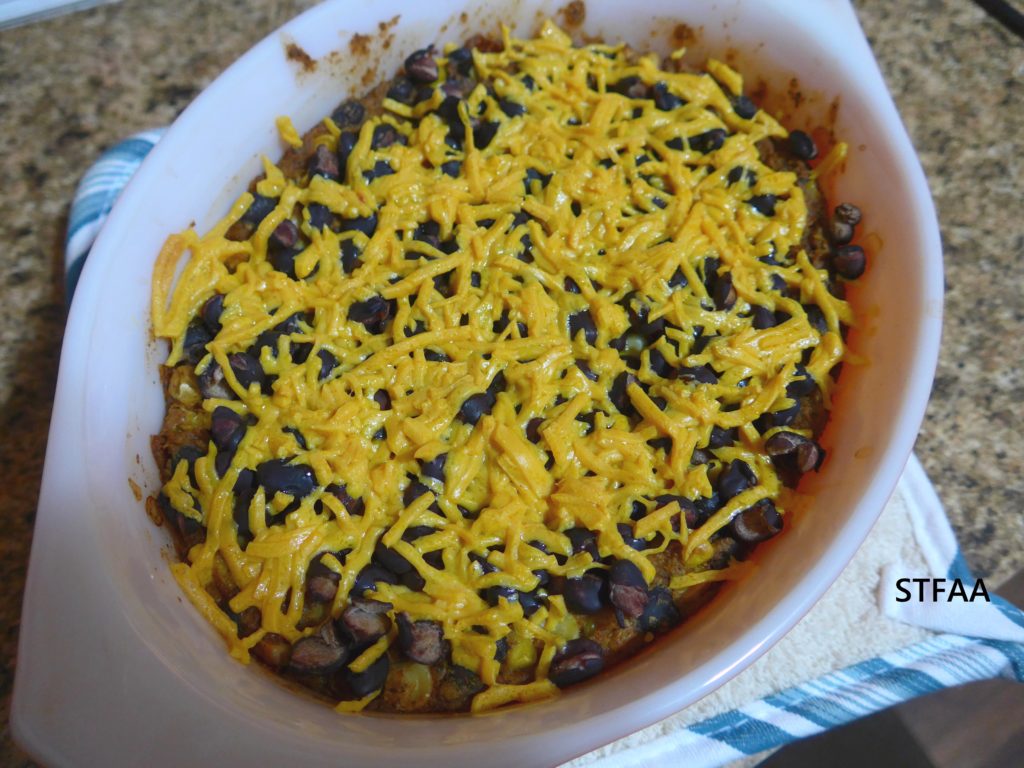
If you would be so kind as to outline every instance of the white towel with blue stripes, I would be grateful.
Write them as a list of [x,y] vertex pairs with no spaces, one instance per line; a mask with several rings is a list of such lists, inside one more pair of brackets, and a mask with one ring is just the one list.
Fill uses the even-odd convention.
[[[642,768],[684,764],[692,768],[718,766],[813,735],[928,692],[977,680],[1001,677],[1024,682],[1024,612],[998,596],[989,594],[990,601],[948,601],[948,594],[957,580],[970,592],[976,582],[966,564],[936,493],[916,458],[912,456],[896,493],[905,503],[914,537],[928,572],[897,562],[887,564],[881,574],[877,608],[880,615],[937,633],[911,645],[793,685],[698,720],[675,716],[658,725],[573,761],[572,765],[599,768]],[[137,134],[107,150],[83,177],[72,204],[65,248],[69,302],[88,251],[122,189],[164,132],[160,129]],[[940,579],[946,592],[936,593],[913,579]],[[904,599],[911,588],[915,599]]]

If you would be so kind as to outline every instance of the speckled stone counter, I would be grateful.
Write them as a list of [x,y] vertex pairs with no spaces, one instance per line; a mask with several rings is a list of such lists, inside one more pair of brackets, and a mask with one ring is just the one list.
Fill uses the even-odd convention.
[[[243,0],[215,4],[190,0],[125,2],[0,33],[0,175],[5,193],[0,199],[3,257],[0,261],[0,555],[0,723],[0,766],[29,763],[10,741],[7,724],[21,604],[64,322],[62,247],[68,207],[77,181],[98,153],[128,133],[170,123],[181,109],[234,59],[271,30],[313,3],[296,0]],[[1024,225],[1024,44],[965,0],[855,0],[858,12],[928,175],[942,227],[947,291],[943,346],[935,386],[916,450],[939,490],[971,566],[994,586],[1024,566],[1024,370]]]

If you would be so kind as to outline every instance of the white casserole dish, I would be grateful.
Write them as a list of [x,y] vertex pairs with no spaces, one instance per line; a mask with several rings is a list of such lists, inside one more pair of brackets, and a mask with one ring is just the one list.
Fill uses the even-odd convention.
[[[385,0],[364,3],[328,2],[302,15],[260,43],[214,82],[179,118],[126,189],[93,249],[74,300],[64,345],[23,614],[12,720],[15,737],[33,756],[50,765],[403,765],[488,766],[557,764],[652,723],[703,697],[744,668],[782,636],[826,590],[860,545],[892,491],[916,438],[934,372],[941,325],[942,271],[938,228],[924,175],[847,0],[779,0],[587,2],[583,33],[667,53],[675,24],[683,21],[700,34],[694,60],[731,51],[750,88],[761,79],[778,95],[795,75],[808,98],[786,123],[792,127],[820,125],[834,97],[840,98],[835,131],[852,149],[834,199],[857,202],[865,211],[863,230],[881,242],[854,297],[864,321],[854,343],[868,364],[847,367],[826,440],[830,458],[812,485],[817,503],[764,552],[758,575],[726,593],[706,613],[635,659],[549,702],[472,717],[339,716],[328,707],[288,689],[257,668],[234,663],[216,633],[185,600],[169,573],[167,534],[150,523],[128,480],[150,495],[159,483],[148,440],[159,428],[164,403],[156,369],[164,353],[150,341],[149,298],[152,263],[165,237],[195,222],[200,232],[215,222],[258,171],[257,155],[280,156],[274,118],[287,113],[304,132],[349,93],[359,94],[367,60],[349,55],[352,33],[378,34],[378,23],[399,16],[389,47],[371,41],[374,82],[393,73],[410,50],[493,30],[497,19],[529,34],[540,17],[557,12],[561,2],[470,3],[448,0],[420,3]],[[319,63],[311,72],[285,54],[290,42],[299,46]]]

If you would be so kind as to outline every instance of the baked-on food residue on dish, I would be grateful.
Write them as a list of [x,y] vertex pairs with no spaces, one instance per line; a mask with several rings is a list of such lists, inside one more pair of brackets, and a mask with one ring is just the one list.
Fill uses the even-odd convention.
[[289,151],[243,194],[220,223],[204,236],[190,230],[169,238],[155,269],[152,313],[155,335],[171,342],[164,373],[168,412],[153,446],[165,483],[154,501],[175,534],[181,559],[172,569],[182,588],[242,662],[255,658],[329,698],[342,710],[476,711],[545,698],[629,655],[706,603],[720,582],[744,574],[753,545],[782,531],[800,474],[818,468],[825,454],[818,442],[852,314],[841,288],[864,270],[864,251],[849,243],[860,212],[846,204],[827,217],[811,164],[818,151],[808,133],[787,130],[745,96],[740,75],[714,59],[700,72],[616,45],[575,46],[549,21],[534,40],[504,39],[414,52],[377,106],[348,100],[303,138],[285,117],[278,124]]

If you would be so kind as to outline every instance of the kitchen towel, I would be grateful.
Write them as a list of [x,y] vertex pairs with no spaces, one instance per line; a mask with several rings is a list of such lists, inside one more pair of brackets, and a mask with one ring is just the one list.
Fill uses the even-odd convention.
[[[684,762],[694,768],[717,766],[759,754],[932,691],[977,680],[1002,677],[1024,682],[1024,611],[992,594],[990,602],[947,602],[948,591],[956,578],[971,592],[974,583],[937,495],[916,457],[911,458],[896,491],[864,546],[825,596],[791,632],[749,668],[714,693],[669,718],[570,762],[571,768],[643,768]],[[159,129],[134,135],[106,151],[83,177],[72,204],[66,246],[67,294],[69,303],[88,252],[116,199],[164,130]],[[944,578],[947,592],[934,599],[901,601],[898,579]]]

